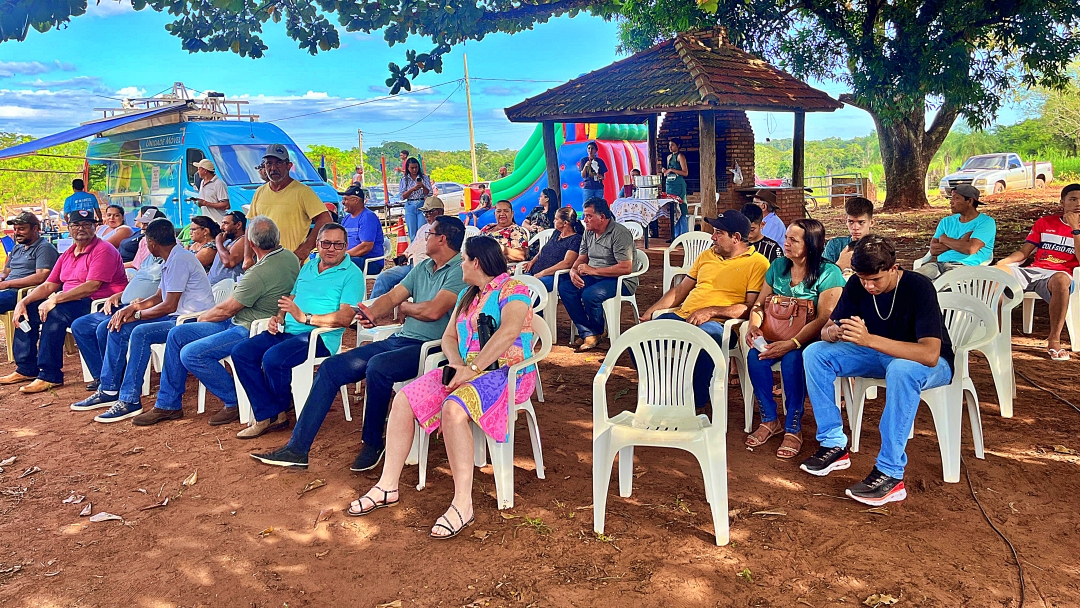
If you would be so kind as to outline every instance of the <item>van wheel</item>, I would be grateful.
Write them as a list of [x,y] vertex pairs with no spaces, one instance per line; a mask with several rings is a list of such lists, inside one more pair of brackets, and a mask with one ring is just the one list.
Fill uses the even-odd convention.
[[993,194],[999,194],[1005,191],[1006,189],[1005,183],[1001,182],[997,182],[994,187]]
[[1035,181],[1035,188],[1041,189],[1045,187],[1046,183],[1044,178],[1042,177],[1037,177]]

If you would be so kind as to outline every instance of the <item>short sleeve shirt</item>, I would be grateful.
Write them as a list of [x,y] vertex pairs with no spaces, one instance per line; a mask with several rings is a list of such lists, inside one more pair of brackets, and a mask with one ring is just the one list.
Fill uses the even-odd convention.
[[[418,264],[407,274],[400,284],[408,291],[415,303],[432,301],[442,291],[447,291],[457,297],[466,287],[462,277],[461,258],[459,253],[437,270],[433,259],[429,258]],[[396,335],[407,338],[428,341],[440,339],[453,311],[448,311],[443,317],[434,321],[421,321],[412,317],[406,317],[402,328]]]
[[821,267],[819,276],[813,284],[808,286],[804,281],[792,286],[789,266],[790,262],[787,258],[781,258],[772,262],[765,277],[765,284],[769,285],[774,293],[781,296],[812,300],[816,307],[820,293],[832,288],[844,288],[846,281],[839,267],[832,263],[824,262]]
[[[582,189],[602,189],[604,186],[603,182],[608,170],[605,162],[598,157],[595,161],[600,169],[596,170],[589,170],[590,177],[583,178],[582,185]],[[590,161],[587,155],[579,161],[577,166],[579,170],[584,170]]]
[[89,296],[92,300],[106,298],[123,291],[127,284],[127,278],[119,252],[112,246],[99,238],[95,237],[84,251],[77,255],[74,245],[60,255],[47,280],[49,283],[60,284],[63,291],[70,291],[89,281],[101,281],[101,286]]
[[268,253],[261,258],[241,276],[233,291],[232,297],[244,307],[234,317],[234,323],[249,328],[253,321],[268,318],[277,314],[279,310],[278,301],[281,297],[291,293],[300,270],[299,259],[291,252],[281,247]]
[[972,254],[966,254],[950,249],[937,256],[937,262],[954,263],[971,266],[977,266],[988,262],[992,259],[996,236],[996,221],[988,215],[981,213],[969,222],[961,222],[959,213],[945,217],[940,220],[933,238],[939,238],[943,236],[954,239],[961,238],[968,233],[972,233],[970,238],[981,240],[985,244],[976,252]]
[[366,259],[370,258],[377,259],[382,258],[384,254],[384,246],[381,222],[374,212],[366,208],[355,217],[348,213],[344,213],[340,224],[346,228],[348,240],[347,248],[351,249],[365,242],[373,243],[372,249],[367,253],[359,257]]
[[1030,243],[1036,247],[1035,257],[1031,265],[1033,267],[1070,273],[1079,265],[1075,253],[1075,245],[1071,227],[1063,221],[1060,215],[1046,216],[1037,220],[1027,237],[1026,242]]
[[783,253],[783,245],[786,235],[786,227],[783,221],[774,213],[771,212],[763,217],[761,231],[763,235],[778,243]]
[[851,236],[839,236],[828,240],[824,249],[823,257],[830,262],[837,263],[843,251],[852,241]]
[[[425,175],[415,178],[407,174],[401,178],[399,185],[399,198],[405,199],[405,192],[420,183],[424,184],[430,194],[433,190],[430,178]],[[407,200],[415,202],[419,201],[423,201],[426,197],[424,188],[420,188],[409,194]]]
[[6,280],[13,280],[22,279],[34,275],[37,271],[45,269],[51,270],[55,265],[59,257],[57,250],[44,238],[40,236],[35,242],[28,245],[15,244],[8,258],[9,274]]
[[563,261],[568,251],[579,252],[582,236],[576,233],[566,237],[562,236],[556,232],[544,246],[537,255],[530,270],[529,274],[537,274]]
[[[603,233],[598,235],[588,230],[583,234],[579,254],[588,256],[588,265],[594,268],[606,268],[614,266],[621,262],[634,259],[635,244],[633,236],[625,226],[612,219]],[[638,278],[624,280],[624,284],[632,291],[636,290],[638,283]]]
[[[223,201],[229,200],[228,188],[219,177],[215,176],[210,180],[204,181],[199,188],[198,198],[214,203],[219,203]],[[227,211],[204,206],[200,206],[199,211],[200,215],[206,216],[220,224],[226,212]]]
[[[362,300],[366,286],[362,271],[346,257],[340,263],[320,272],[318,259],[310,261],[301,268],[292,292],[296,296],[294,301],[302,312],[314,315],[334,313],[339,310],[342,304],[354,306]],[[332,354],[336,354],[339,349],[344,328],[321,334],[322,342]],[[300,334],[312,331],[314,327],[294,318],[290,313],[285,316],[285,332],[291,334]]]
[[760,291],[769,267],[769,260],[751,248],[746,253],[730,258],[724,258],[710,248],[704,251],[695,261],[687,275],[697,283],[682,304],[675,312],[681,317],[686,318],[696,311],[707,307],[725,307],[747,302],[747,293],[756,293]]
[[407,248],[405,253],[414,265],[428,258],[426,251],[426,244],[432,227],[432,223],[425,223],[417,229],[417,234]]
[[514,223],[507,227],[500,227],[496,224],[491,224],[481,229],[480,234],[494,238],[503,248],[512,249],[527,249],[530,236],[529,232],[518,224]]
[[308,186],[298,181],[294,180],[281,191],[275,192],[270,188],[270,184],[265,184],[256,190],[249,208],[249,217],[264,215],[274,221],[280,232],[280,245],[290,251],[294,251],[308,238],[313,218],[328,211],[315,192]]
[[770,261],[770,262],[780,257],[783,253],[781,246],[775,241],[767,237],[763,236],[762,239],[752,244],[755,250],[760,253]]
[[87,210],[92,211],[99,210],[99,204],[97,198],[92,194],[82,191],[74,193],[66,198],[64,203],[63,212],[65,216],[72,211],[81,210]]
[[181,294],[174,316],[208,310],[214,307],[215,303],[211,286],[202,265],[193,253],[178,245],[173,247],[168,257],[162,265],[160,289],[163,297],[170,293],[177,293]]

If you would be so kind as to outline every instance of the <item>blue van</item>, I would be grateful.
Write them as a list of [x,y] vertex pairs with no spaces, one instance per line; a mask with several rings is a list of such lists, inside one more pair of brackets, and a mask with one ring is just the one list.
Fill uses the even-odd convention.
[[179,227],[188,223],[199,212],[197,204],[189,199],[197,197],[199,180],[194,163],[206,158],[212,159],[218,176],[228,186],[230,206],[234,210],[246,211],[256,189],[264,183],[257,169],[267,145],[280,142],[288,148],[293,165],[292,177],[311,187],[324,203],[329,203],[340,212],[340,196],[323,178],[299,148],[283,130],[273,124],[238,120],[196,120],[162,124],[113,133],[90,141],[86,156],[91,168],[104,165],[106,178],[105,192],[113,203],[124,206],[130,223],[141,205],[155,205]]

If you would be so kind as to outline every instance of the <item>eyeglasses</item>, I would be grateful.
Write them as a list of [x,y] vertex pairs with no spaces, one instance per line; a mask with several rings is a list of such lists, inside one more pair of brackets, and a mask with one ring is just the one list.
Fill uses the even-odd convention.
[[428,215],[433,214],[441,210],[439,209],[429,209],[425,210],[421,210],[424,215]]
[[342,250],[346,247],[346,243],[342,242],[330,241],[323,240],[318,243],[321,248],[325,249]]

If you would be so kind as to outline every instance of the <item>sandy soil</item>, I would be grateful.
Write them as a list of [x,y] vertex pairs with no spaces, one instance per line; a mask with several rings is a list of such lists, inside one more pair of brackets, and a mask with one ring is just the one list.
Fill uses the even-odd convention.
[[[862,449],[850,469],[819,480],[772,456],[778,439],[752,453],[743,446],[741,394],[732,389],[728,446],[732,543],[716,548],[700,471],[690,455],[672,450],[637,449],[634,494],[625,500],[611,486],[605,538],[591,532],[591,382],[602,355],[581,355],[559,345],[541,367],[548,399],[537,408],[545,450],[546,480],[536,479],[526,432],[518,432],[515,509],[497,512],[490,466],[477,472],[475,524],[461,537],[445,542],[430,540],[426,532],[450,500],[452,485],[441,441],[432,445],[428,488],[415,492],[416,468],[406,468],[401,505],[362,519],[345,518],[342,510],[378,476],[347,471],[359,444],[359,420],[347,424],[336,404],[315,444],[308,472],[291,472],[254,463],[246,454],[285,443],[285,432],[246,442],[234,438],[239,426],[209,427],[196,411],[192,380],[184,420],[148,428],[98,424],[67,406],[84,395],[76,356],[66,358],[67,387],[26,398],[10,387],[0,388],[0,459],[18,456],[0,475],[0,606],[591,606],[614,600],[636,606],[854,606],[876,593],[899,598],[899,606],[1019,607],[1018,570],[1007,547],[983,519],[963,474],[959,484],[945,484],[930,414],[922,408],[909,449],[908,499],[880,515],[840,496],[870,470],[879,442],[874,423],[882,400],[868,402]],[[963,455],[971,482],[989,517],[1015,545],[1025,569],[1027,607],[1080,605],[1076,499],[1080,486],[1080,414],[1020,379],[1014,419],[1001,418],[985,360],[976,359],[971,370],[981,401],[987,459],[975,459],[965,421]],[[1044,341],[1014,336],[1016,368],[1074,403],[1080,403],[1076,362],[1052,363],[1043,355]],[[999,255],[1018,242],[1037,211],[1052,208],[1057,194],[1051,190],[1008,196],[986,207],[1004,226]],[[881,232],[901,234],[906,260],[921,254],[941,209],[878,217]],[[620,366],[608,387],[613,412],[635,404],[634,370]],[[662,253],[650,250],[653,267],[638,297],[644,307],[658,296]],[[78,514],[87,503],[124,520],[93,523]],[[1036,305],[1036,338],[1046,333],[1046,305]],[[806,413],[807,451],[813,451],[813,416]],[[830,229],[840,226],[837,212],[821,212]],[[63,504],[72,493],[86,497],[82,504]],[[181,482],[197,471],[197,483],[185,489]],[[302,494],[304,487],[317,479],[326,485]]]

